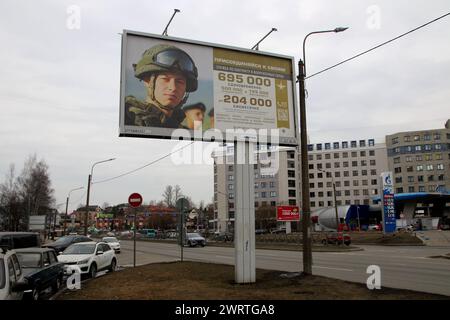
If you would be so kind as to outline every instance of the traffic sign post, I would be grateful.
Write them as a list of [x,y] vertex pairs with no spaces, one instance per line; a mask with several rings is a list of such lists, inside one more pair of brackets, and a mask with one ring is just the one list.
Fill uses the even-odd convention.
[[179,235],[181,251],[180,253],[181,257],[181,262],[183,262],[183,257],[184,237],[184,224],[185,218],[184,214],[187,209],[188,209],[189,203],[186,198],[181,198],[177,200],[176,205],[176,206],[179,211],[180,222],[179,227]]
[[137,212],[136,208],[140,206],[141,205],[143,200],[142,196],[138,193],[134,193],[129,196],[128,201],[129,205],[133,208],[134,208],[134,213],[133,240],[134,244],[133,247],[133,267],[136,267],[136,238],[137,226],[136,228],[137,220]]

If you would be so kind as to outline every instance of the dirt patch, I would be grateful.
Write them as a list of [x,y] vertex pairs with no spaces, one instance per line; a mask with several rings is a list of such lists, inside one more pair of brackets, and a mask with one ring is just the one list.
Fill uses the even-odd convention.
[[349,232],[352,240],[352,244],[365,244],[388,245],[423,245],[423,243],[420,239],[416,237],[414,233],[402,232],[398,232],[393,234],[385,235],[381,232],[377,231],[371,231],[367,232]]
[[297,275],[293,277],[287,276],[285,272],[257,269],[257,282],[253,284],[240,285],[234,283],[234,266],[195,262],[173,262],[151,264],[116,272],[84,283],[81,290],[71,292],[67,291],[58,296],[57,300],[125,300],[129,299],[142,300],[212,300],[251,300],[255,299],[270,300],[317,300],[321,299],[332,300],[341,299],[374,300],[450,299],[450,297],[397,289],[383,288],[379,290],[368,290],[366,285],[318,276],[311,276]]

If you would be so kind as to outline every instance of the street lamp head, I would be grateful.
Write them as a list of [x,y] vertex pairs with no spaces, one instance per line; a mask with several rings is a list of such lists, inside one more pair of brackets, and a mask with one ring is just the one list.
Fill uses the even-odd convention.
[[272,31],[278,31],[277,28],[272,28]]
[[338,27],[334,29],[334,32],[339,33],[337,32],[342,32],[348,29],[348,27]]

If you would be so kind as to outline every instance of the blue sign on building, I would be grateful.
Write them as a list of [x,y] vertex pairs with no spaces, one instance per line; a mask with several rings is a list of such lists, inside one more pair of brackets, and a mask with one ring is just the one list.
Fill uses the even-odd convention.
[[383,233],[391,233],[396,231],[396,221],[394,201],[394,196],[392,178],[392,172],[385,172],[381,174],[382,181],[383,207]]

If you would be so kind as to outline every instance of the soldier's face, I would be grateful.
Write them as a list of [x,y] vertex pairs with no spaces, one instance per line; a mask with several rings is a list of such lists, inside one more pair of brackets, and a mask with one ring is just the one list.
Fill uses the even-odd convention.
[[193,129],[198,129],[202,124],[204,117],[204,112],[200,109],[190,109],[185,112],[187,123],[188,128]]
[[164,106],[169,107],[174,107],[180,104],[185,95],[186,89],[186,78],[182,74],[170,72],[165,72],[160,74],[156,78],[155,83],[154,94],[155,98],[158,102]]

